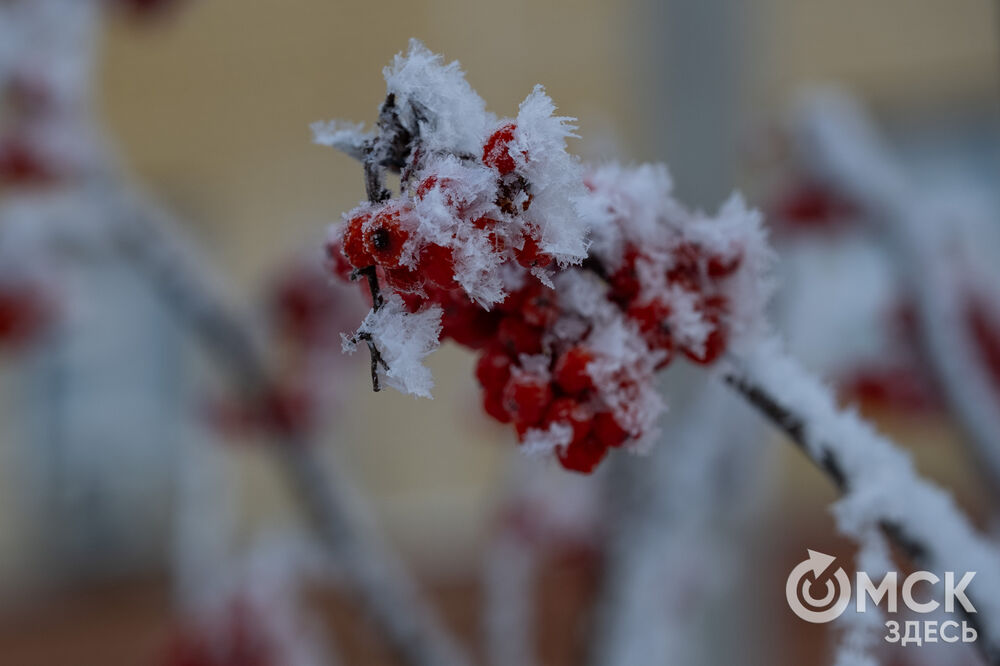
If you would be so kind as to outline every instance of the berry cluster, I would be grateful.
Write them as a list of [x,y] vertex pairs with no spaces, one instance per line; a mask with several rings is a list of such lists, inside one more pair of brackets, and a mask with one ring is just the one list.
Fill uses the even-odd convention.
[[[410,313],[440,307],[442,336],[479,352],[476,376],[483,389],[483,410],[498,421],[513,424],[521,442],[529,447],[552,448],[564,468],[589,474],[611,449],[639,441],[654,425],[658,400],[652,388],[653,372],[667,366],[677,350],[696,363],[711,364],[726,349],[728,301],[724,282],[739,270],[744,256],[736,245],[713,250],[704,243],[676,234],[660,235],[658,244],[627,243],[617,259],[592,253],[581,266],[561,266],[544,249],[539,226],[524,218],[532,206],[531,184],[518,168],[532,160],[529,151],[515,147],[517,124],[503,123],[485,139],[480,164],[465,168],[473,174],[462,174],[454,161],[433,162],[420,169],[420,178],[398,198],[353,210],[328,247],[331,269],[344,279],[373,270],[379,286],[399,296]],[[475,302],[465,287],[480,285],[484,276],[460,264],[464,243],[482,249],[477,259],[503,280],[504,295],[492,303]],[[595,198],[609,194],[599,179],[587,181],[587,189]],[[492,172],[484,185],[478,171],[484,167]],[[451,219],[441,225],[438,219],[443,208]],[[629,224],[611,215],[610,225]],[[443,166],[446,173],[434,172],[434,166]],[[658,270],[661,279],[648,280]]]
[[[346,279],[366,278],[373,308],[353,337],[345,337],[345,349],[352,352],[363,340],[369,348],[376,390],[383,375],[389,384],[415,395],[428,395],[433,382],[420,360],[448,338],[479,353],[476,375],[483,388],[483,409],[499,422],[512,423],[524,450],[553,454],[566,469],[589,474],[612,448],[642,449],[651,442],[664,403],[655,388],[655,374],[678,355],[700,364],[713,364],[737,339],[751,334],[766,300],[764,273],[770,257],[759,216],[734,195],[715,216],[689,211],[672,199],[670,179],[664,167],[648,165],[629,170],[610,165],[587,173],[565,148],[573,127],[538,86],[521,104],[517,118],[499,121],[489,113],[454,64],[447,66],[417,43],[406,57],[399,56],[386,73],[389,93],[373,135],[333,123],[314,126],[319,143],[336,146],[365,161],[369,200],[343,216],[345,223],[334,228],[327,247],[330,271]],[[392,198],[377,177],[385,167],[400,174],[400,194]]]

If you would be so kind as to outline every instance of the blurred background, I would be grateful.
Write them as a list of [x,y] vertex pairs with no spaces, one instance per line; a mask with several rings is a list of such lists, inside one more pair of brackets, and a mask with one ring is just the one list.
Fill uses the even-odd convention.
[[[788,127],[803,90],[830,83],[846,89],[870,109],[915,188],[961,203],[985,267],[1000,258],[994,236],[1000,231],[1000,15],[995,4],[981,0],[944,4],[927,0],[702,2],[682,0],[352,3],[329,0],[186,0],[147,17],[107,11],[97,40],[93,109],[126,172],[176,217],[241,305],[255,313],[290,373],[307,366],[331,386],[318,438],[363,491],[389,543],[400,550],[451,626],[471,646],[481,640],[491,580],[483,572],[513,514],[540,512],[527,540],[536,552],[532,640],[542,664],[579,663],[600,593],[614,494],[578,486],[623,488],[629,469],[610,479],[565,479],[556,469],[526,483],[509,431],[483,418],[470,354],[448,343],[429,360],[436,382],[434,401],[371,391],[367,358],[334,355],[310,365],[282,335],[284,317],[295,317],[301,269],[321,250],[327,227],[365,196],[359,164],[310,140],[309,123],[336,118],[371,123],[385,92],[381,70],[412,36],[463,66],[470,83],[499,115],[512,115],[535,83],[543,83],[563,114],[579,118],[579,135],[570,148],[589,161],[666,161],[681,201],[713,211],[735,187],[774,218],[772,234],[782,256],[776,316],[798,354],[916,457],[920,471],[948,488],[981,528],[990,529],[995,492],[916,358],[882,368],[886,347],[898,351],[894,316],[908,307],[878,240],[848,213],[815,187],[789,148]],[[304,598],[342,664],[394,663],[342,590],[336,562],[316,564],[310,532],[260,433],[235,417],[217,368],[164,306],[119,262],[92,255],[66,273],[61,293],[73,316],[25,345],[0,352],[0,664],[166,664],[186,585],[238,569],[257,579],[246,553],[310,575]],[[825,478],[767,428],[723,401],[722,418],[752,425],[718,436],[734,512],[707,517],[701,547],[726,550],[729,579],[709,602],[693,601],[665,583],[702,646],[673,663],[827,663],[836,634],[798,621],[782,600],[783,579],[807,547],[851,557],[826,507],[837,495]],[[349,331],[366,308],[350,289],[335,292],[339,330]],[[664,379],[674,405],[695,391],[682,368]],[[948,654],[905,663],[958,663],[973,656]],[[677,513],[705,498],[673,496]],[[985,323],[983,348],[998,350]],[[664,475],[685,473],[667,460]]]

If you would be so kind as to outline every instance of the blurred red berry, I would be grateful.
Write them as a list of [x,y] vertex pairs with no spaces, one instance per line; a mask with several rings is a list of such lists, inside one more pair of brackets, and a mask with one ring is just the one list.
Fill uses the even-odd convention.
[[344,251],[344,239],[343,234],[341,234],[327,242],[325,248],[326,262],[326,266],[330,273],[340,279],[345,281],[349,280],[354,267],[347,257]]
[[595,437],[591,436],[585,438],[581,441],[573,443],[556,451],[560,463],[565,469],[584,474],[591,474],[607,453],[607,447]]
[[741,264],[743,259],[742,251],[738,251],[733,253],[725,255],[710,255],[707,261],[707,272],[710,277],[715,278],[722,278],[734,274]]
[[524,354],[539,354],[542,350],[542,329],[531,326],[521,319],[514,316],[506,316],[500,323],[497,333],[497,339],[511,355]]
[[545,417],[545,422],[547,426],[558,423],[570,426],[573,432],[570,447],[581,442],[591,431],[593,419],[590,409],[571,397],[564,397],[554,400],[550,405]]
[[48,322],[50,313],[48,303],[36,288],[20,285],[0,286],[0,345],[16,347],[26,343],[35,338]]
[[662,300],[656,299],[642,305],[631,305],[626,312],[627,316],[637,324],[643,336],[650,348],[658,350],[669,351],[673,349],[674,343],[667,320],[671,312],[670,306]]
[[609,281],[612,290],[611,299],[623,306],[631,302],[638,296],[641,287],[636,270],[636,262],[639,256],[638,251],[633,248],[629,248],[625,252],[622,264],[616,271],[609,276]]
[[15,139],[7,139],[0,146],[0,183],[9,185],[22,186],[30,186],[49,185],[57,179],[56,171],[43,158],[37,151],[21,140]]
[[554,290],[544,285],[536,284],[527,293],[521,304],[521,315],[526,324],[541,328],[549,328],[555,323],[559,316],[559,311],[556,304],[557,296]]
[[442,308],[442,336],[451,338],[457,343],[472,349],[480,349],[491,341],[496,334],[500,316],[499,313],[486,311],[471,301],[464,294],[440,291],[431,293]]
[[598,413],[594,418],[593,425],[593,434],[596,439],[601,442],[604,446],[613,448],[621,446],[629,437],[629,433],[621,427],[612,413],[606,411]]
[[713,363],[724,353],[727,343],[727,336],[724,329],[720,324],[716,323],[706,338],[701,349],[698,349],[688,346],[683,347],[682,350],[687,358],[696,363],[703,365],[709,365]]
[[588,366],[595,359],[593,354],[586,346],[578,345],[571,348],[561,355],[555,364],[554,373],[554,380],[562,390],[571,395],[578,395],[594,388],[593,380],[588,371]]
[[511,373],[511,359],[504,349],[498,345],[493,345],[484,350],[478,361],[475,373],[480,385],[487,389],[498,388],[502,389],[506,385]]
[[528,426],[538,424],[544,416],[553,397],[549,382],[535,376],[522,373],[515,373],[508,381],[503,393],[503,406],[517,425]]

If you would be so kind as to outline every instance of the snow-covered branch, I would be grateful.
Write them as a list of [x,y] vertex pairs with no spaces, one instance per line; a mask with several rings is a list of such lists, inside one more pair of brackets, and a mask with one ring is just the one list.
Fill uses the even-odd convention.
[[1000,589],[1000,561],[995,546],[979,535],[948,493],[919,476],[910,457],[856,415],[837,406],[832,392],[786,355],[776,340],[769,340],[729,363],[722,373],[726,381],[780,429],[837,485],[844,495],[833,508],[840,531],[862,542],[872,529],[880,529],[919,566],[936,571],[976,571],[976,589],[984,591],[973,599],[979,613],[968,615],[967,621],[980,629],[978,645],[990,663],[1000,663],[1000,601],[995,592]]
[[978,276],[962,259],[960,219],[966,212],[953,210],[930,194],[911,185],[875,128],[856,101],[837,91],[822,91],[802,100],[793,128],[798,163],[815,179],[861,208],[862,214],[880,230],[914,299],[924,355],[939,384],[950,409],[967,434],[967,440],[989,481],[990,488],[1000,488],[1000,388],[989,374],[967,319],[976,295],[968,286]]

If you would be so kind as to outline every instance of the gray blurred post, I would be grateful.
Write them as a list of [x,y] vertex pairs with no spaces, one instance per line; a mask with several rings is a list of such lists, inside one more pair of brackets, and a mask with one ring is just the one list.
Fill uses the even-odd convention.
[[641,86],[646,90],[643,121],[648,139],[641,148],[645,158],[665,161],[671,168],[679,198],[695,206],[713,210],[736,185],[740,122],[742,107],[746,35],[746,5],[736,0],[637,0],[638,26],[645,39],[640,40],[639,66],[642,72]]

